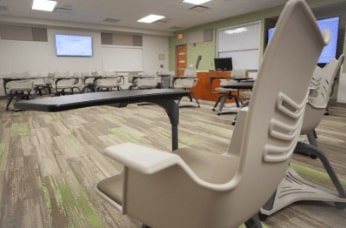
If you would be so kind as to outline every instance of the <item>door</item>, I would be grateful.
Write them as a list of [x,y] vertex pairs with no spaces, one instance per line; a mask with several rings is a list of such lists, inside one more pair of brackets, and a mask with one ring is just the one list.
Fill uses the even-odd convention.
[[185,45],[178,45],[180,46],[176,46],[176,75],[179,76],[183,76],[184,74],[184,70],[186,69],[187,65],[187,46]]

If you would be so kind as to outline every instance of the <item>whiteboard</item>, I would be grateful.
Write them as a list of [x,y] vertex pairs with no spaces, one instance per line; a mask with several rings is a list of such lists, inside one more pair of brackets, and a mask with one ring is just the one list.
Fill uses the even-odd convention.
[[248,69],[255,70],[259,68],[259,52],[258,48],[253,50],[249,50],[235,51],[224,52],[219,54],[219,57],[223,58],[224,57],[232,57],[232,61],[233,69]]
[[[217,30],[217,38],[216,57],[232,57],[233,67],[235,69],[258,69],[259,65],[260,32],[261,28],[260,25],[260,21],[252,23],[230,27],[222,28]],[[230,33],[229,31],[234,31]]]
[[103,69],[107,71],[142,71],[143,69],[143,51],[141,47],[133,47],[113,46],[103,46],[102,49],[102,55]]

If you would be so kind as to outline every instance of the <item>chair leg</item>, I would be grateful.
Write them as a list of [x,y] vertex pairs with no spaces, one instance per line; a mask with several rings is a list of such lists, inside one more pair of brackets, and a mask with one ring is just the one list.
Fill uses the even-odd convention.
[[[300,154],[306,156],[308,156],[314,159],[318,157],[316,155],[312,150],[311,152],[311,147],[306,146],[309,144],[299,143],[298,143],[294,151],[295,153]],[[316,137],[317,137],[315,130],[312,130],[306,134],[310,145],[317,147]]]
[[197,104],[199,108],[200,106],[200,105],[199,101],[197,97],[194,93],[190,92],[190,98],[191,96],[194,100],[195,98],[195,100]]
[[15,94],[13,94],[9,99],[6,105],[6,110],[9,110],[9,107],[11,103],[15,96]]
[[262,228],[262,225],[260,221],[259,216],[260,215],[256,214],[245,222],[245,226],[248,228]]
[[220,102],[221,98],[225,95],[220,95],[214,105],[212,111],[215,111],[216,109],[216,108]]
[[218,112],[221,112],[225,104],[226,100],[228,97],[228,95],[225,95],[224,97],[223,95],[220,101],[219,108]]

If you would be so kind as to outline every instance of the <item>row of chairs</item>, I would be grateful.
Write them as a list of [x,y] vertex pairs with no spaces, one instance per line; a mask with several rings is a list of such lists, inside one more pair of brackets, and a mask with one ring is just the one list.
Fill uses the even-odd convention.
[[[13,100],[25,99],[46,93],[49,94],[60,95],[89,92],[107,91],[114,90],[120,90],[126,85],[124,75],[114,71],[112,72],[108,71],[100,72],[95,71],[93,72],[88,72],[74,73],[66,72],[44,73],[25,72],[21,73],[13,73],[3,78],[4,82],[4,89],[8,99],[6,110],[8,110],[10,105]],[[146,75],[140,72],[129,72],[127,75],[127,81],[129,85],[128,89],[148,89],[157,88],[159,85],[159,81],[157,75]],[[191,75],[189,74],[184,77],[174,77],[174,75],[164,75],[167,76],[173,77],[173,88],[182,89],[189,89],[195,86],[197,82],[196,71],[194,71]],[[194,94],[190,94],[190,100],[194,99],[199,107],[199,102],[197,98]]]
[[57,96],[61,95],[93,91],[120,90],[122,85],[124,85],[124,75],[119,75],[115,72],[107,72],[105,71],[101,73],[94,71],[96,72],[88,72],[74,73],[66,72],[44,73],[27,72],[19,73],[14,73],[7,75],[3,78],[4,89],[5,95],[9,98],[5,109],[8,110],[11,103],[14,99],[29,99],[30,97],[34,97],[38,95],[43,95],[44,93],[57,95]]

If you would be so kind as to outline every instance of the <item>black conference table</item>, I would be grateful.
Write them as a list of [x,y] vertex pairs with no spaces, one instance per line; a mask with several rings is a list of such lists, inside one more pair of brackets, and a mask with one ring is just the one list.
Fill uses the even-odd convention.
[[189,94],[188,91],[172,89],[151,89],[149,90],[129,90],[105,92],[100,92],[79,94],[62,96],[41,98],[30,100],[22,100],[15,103],[14,105],[17,109],[26,110],[34,110],[39,111],[54,112],[87,107],[101,105],[113,105],[117,107],[124,107],[128,104],[135,103],[147,102],[156,104],[164,108],[170,120],[172,132],[172,150],[178,149],[178,133],[179,111],[179,107],[176,101]]

